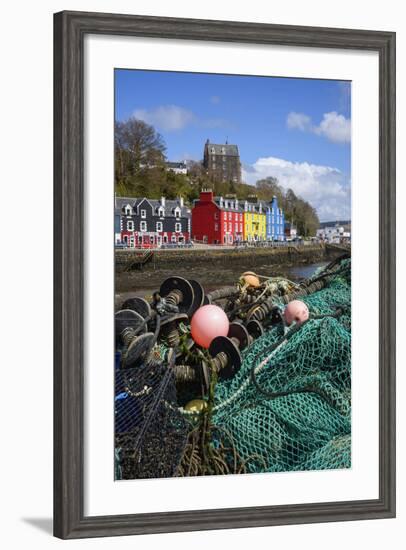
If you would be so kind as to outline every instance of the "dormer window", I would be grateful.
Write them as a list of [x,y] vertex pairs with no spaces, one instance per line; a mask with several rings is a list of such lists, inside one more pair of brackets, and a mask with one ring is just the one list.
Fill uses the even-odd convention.
[[162,206],[158,208],[158,213],[159,217],[163,218],[164,216],[164,209]]
[[211,153],[214,154],[215,154],[215,149],[213,146],[211,149]]
[[130,205],[126,205],[124,209],[125,210],[125,214],[128,215],[128,216],[132,214],[132,207]]
[[141,210],[141,218],[145,219],[146,217],[146,210]]
[[226,151],[225,152],[225,147],[221,147],[223,148],[221,150],[223,155],[224,155]]
[[182,211],[178,208],[175,208],[175,212],[174,210],[175,216],[177,219],[180,218],[181,212]]

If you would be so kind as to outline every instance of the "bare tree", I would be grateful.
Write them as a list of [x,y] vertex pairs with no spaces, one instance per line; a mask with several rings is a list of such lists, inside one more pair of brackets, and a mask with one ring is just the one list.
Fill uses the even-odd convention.
[[143,121],[131,117],[124,122],[118,121],[115,124],[115,158],[116,180],[117,183],[130,176],[137,176],[144,167],[150,167],[163,166],[165,159],[165,153],[166,147],[162,137],[154,128]]

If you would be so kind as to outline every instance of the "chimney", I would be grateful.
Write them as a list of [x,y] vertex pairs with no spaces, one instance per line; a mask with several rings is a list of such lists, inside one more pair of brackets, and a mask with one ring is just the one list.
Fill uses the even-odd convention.
[[161,201],[160,199],[161,205],[163,207],[165,207],[165,197],[161,197]]
[[184,201],[183,197],[179,197],[180,208],[181,207],[185,206],[184,205]]
[[213,191],[210,189],[203,189],[200,193],[200,201],[203,202],[212,202],[213,200]]
[[239,202],[237,198],[235,200],[235,208],[238,209],[239,207]]

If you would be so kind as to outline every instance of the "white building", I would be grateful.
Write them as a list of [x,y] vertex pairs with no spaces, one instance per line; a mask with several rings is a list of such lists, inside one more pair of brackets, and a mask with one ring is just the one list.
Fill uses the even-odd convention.
[[351,235],[349,231],[345,231],[344,226],[334,225],[336,226],[328,226],[318,229],[316,233],[317,238],[321,241],[336,244],[350,242]]
[[167,171],[171,171],[177,174],[180,174],[187,175],[187,164],[185,160],[184,161],[178,162],[166,162],[166,169]]

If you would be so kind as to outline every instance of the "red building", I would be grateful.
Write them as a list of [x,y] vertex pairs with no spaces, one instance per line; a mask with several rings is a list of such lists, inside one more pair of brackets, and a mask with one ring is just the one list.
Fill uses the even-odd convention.
[[229,245],[235,242],[243,240],[243,210],[239,205],[238,199],[234,197],[214,197],[212,190],[203,190],[200,194],[200,199],[195,201],[192,211],[192,238],[197,241],[209,244],[216,244]]

